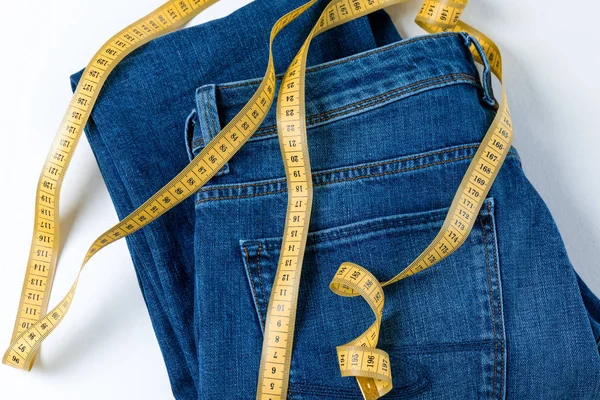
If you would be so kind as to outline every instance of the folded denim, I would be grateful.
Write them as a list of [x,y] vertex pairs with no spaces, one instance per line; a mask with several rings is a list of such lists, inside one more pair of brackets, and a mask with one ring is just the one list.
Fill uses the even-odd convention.
[[[135,52],[122,62],[109,77],[101,93],[86,129],[87,136],[120,219],[126,216],[185,167],[188,161],[185,144],[181,137],[184,121],[194,103],[194,89],[203,84],[262,75],[266,70],[270,29],[279,17],[303,4],[305,0],[256,0],[227,17],[178,31],[155,40]],[[193,202],[189,199],[163,218],[127,239],[139,282],[167,367],[174,395],[179,399],[198,398],[200,372],[193,326],[197,325],[194,308],[195,288],[193,242]],[[309,66],[357,53],[399,40],[398,34],[387,14],[381,11],[326,32],[314,40],[308,60]],[[322,0],[281,32],[275,41],[274,52],[276,71],[281,72],[285,70],[328,1]],[[81,75],[80,71],[71,78],[73,90]]]
[[[424,249],[440,227],[452,197],[496,111],[483,100],[491,95],[474,65],[467,36],[451,33],[400,41],[385,14],[332,31],[311,46],[306,85],[308,140],[315,193],[307,250],[304,261],[289,396],[295,399],[362,398],[354,380],[340,377],[334,348],[357,336],[371,323],[372,313],[361,300],[340,298],[329,291],[328,283],[343,260],[363,264],[382,281],[396,274]],[[437,266],[387,288],[380,347],[391,355],[395,389],[386,397],[453,398],[597,398],[599,394],[600,358],[598,351],[600,302],[575,274],[550,213],[525,176],[516,151],[512,148],[467,241],[457,252]],[[224,169],[193,197],[127,241],[177,398],[252,399],[255,395],[266,309],[278,260],[285,215],[287,188],[275,124],[273,109],[261,127]],[[85,130],[121,219],[183,168],[250,98],[266,65],[267,25],[302,1],[271,2],[258,0],[227,18],[160,38],[129,57],[111,77]],[[276,40],[277,72],[283,72],[316,17],[316,10]],[[184,357],[186,365],[175,362]]]
[[[341,261],[351,261],[363,265],[383,281],[392,277],[422,251],[438,231],[455,191],[496,111],[484,100],[491,96],[486,76],[480,77],[471,57],[469,36],[451,33],[409,39],[308,68],[306,79],[306,106],[308,139],[315,192],[308,244],[304,260],[290,381],[290,398],[361,398],[354,380],[340,377],[334,348],[359,335],[371,322],[372,315],[365,303],[335,296],[327,287]],[[597,315],[598,300],[578,282],[550,213],[524,175],[516,151],[512,148],[467,243],[441,264],[386,289],[386,303],[379,347],[390,353],[395,388],[387,397],[464,398],[593,398],[599,394],[600,359],[596,342],[599,327],[590,313]],[[252,398],[255,390],[266,312],[279,256],[287,199],[287,188],[273,108],[258,131],[220,173],[195,195],[196,322],[202,398],[222,398],[221,388],[227,388],[226,398]],[[184,135],[190,158],[196,155],[245,103],[257,86],[258,79],[203,85],[196,90],[196,107],[190,114]]]

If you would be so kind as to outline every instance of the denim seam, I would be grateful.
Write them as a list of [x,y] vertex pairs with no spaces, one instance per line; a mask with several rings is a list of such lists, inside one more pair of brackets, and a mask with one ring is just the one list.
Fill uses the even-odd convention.
[[[473,158],[473,155],[456,158],[452,160],[444,160],[437,162],[432,163],[425,165],[391,171],[386,171],[369,175],[368,177],[378,177],[393,174],[411,171],[418,170],[438,165],[441,165],[453,162],[456,162],[464,160]],[[329,182],[316,183],[315,186],[320,186],[328,184],[347,181],[351,181],[360,179],[364,179],[367,177],[361,176],[359,177],[350,177],[337,180],[333,180]]]
[[[307,384],[301,381],[299,382],[290,382],[290,388],[294,386],[294,392],[307,394],[320,395],[336,395],[337,397],[350,398],[362,398],[360,395],[343,388],[330,385],[317,384],[311,383]],[[422,372],[416,381],[408,386],[394,387],[402,391],[399,393],[391,394],[386,396],[386,398],[401,398],[419,393],[428,388],[430,385],[431,380],[428,371],[419,363],[413,362],[403,356],[401,359],[402,363],[410,365],[413,368]],[[311,388],[316,388],[312,390]]]
[[228,196],[212,198],[201,199],[196,201],[196,205],[207,201],[214,200],[221,200],[238,199],[242,199],[255,197],[273,194],[277,194],[286,192],[288,188],[283,188],[285,189],[265,193],[255,194],[246,195],[232,196]]
[[[497,372],[498,347],[498,343],[495,319],[495,310],[493,296],[493,286],[491,281],[490,268],[488,245],[486,230],[483,221],[480,220],[480,228],[482,233],[485,255],[485,259],[486,269],[488,277],[489,293],[490,306],[491,310],[493,332],[494,338],[494,359],[493,372],[494,370],[492,397],[495,397],[496,392]],[[491,209],[488,204],[488,213]]]
[[[424,156],[413,156],[399,160],[398,159],[369,164],[358,168],[367,168],[378,167],[391,164],[398,162],[406,163],[407,162],[416,160],[420,158],[430,157],[442,154],[446,154],[451,152],[471,149],[479,147],[476,145],[468,145],[466,146],[458,147],[451,150],[443,151],[445,150],[428,153]],[[318,172],[312,175],[315,176],[321,176],[333,173],[341,173],[350,171],[358,169],[354,167],[346,167],[344,168],[338,169],[332,172]],[[452,158],[441,161],[451,162],[459,159]],[[436,165],[432,163],[422,165],[425,166]]]
[[212,133],[210,129],[210,125],[208,123],[208,116],[207,105],[208,101],[206,99],[205,101],[206,94],[206,90],[201,91],[202,101],[202,109],[204,117],[204,123],[201,125],[206,125],[207,127],[207,131],[209,138],[209,140],[212,139]]
[[[341,117],[348,114],[361,111],[367,108],[373,107],[396,98],[407,96],[415,92],[433,89],[439,85],[452,83],[459,84],[463,83],[476,85],[477,87],[481,87],[474,76],[463,73],[453,73],[436,77],[421,80],[368,98],[317,114],[313,114],[306,117],[307,128],[311,128],[312,126],[326,121],[330,119]],[[259,127],[249,138],[260,138],[273,135],[277,132],[277,125],[270,125],[266,127]],[[195,147],[201,144],[198,138],[198,142],[194,141],[192,145]]]
[[[260,321],[259,322],[262,326],[263,315],[261,311],[261,309],[258,303],[257,304],[258,298],[258,297],[256,293],[256,289],[251,275],[249,279],[255,305],[255,307],[258,313]],[[248,251],[246,246],[244,245],[243,247],[247,264],[249,268],[250,267],[250,263]]]
[[[406,90],[407,86],[388,91],[376,96],[371,97],[338,109],[315,115],[314,118],[316,123],[322,122],[329,119],[330,114],[335,114],[330,118],[333,118],[348,114],[350,112],[359,111],[382,103],[391,99],[413,93],[423,89],[436,88],[438,85],[453,82],[457,84],[464,83],[475,83],[477,82],[474,77],[466,74],[449,74],[444,76],[426,79],[421,81],[410,87],[410,90]],[[352,110],[344,112],[338,112],[342,109],[353,107],[356,106]]]
[[[393,44],[380,48],[375,49],[334,61],[306,68],[306,73],[321,70],[346,63],[350,61],[367,57],[373,54],[381,53],[399,47],[420,41],[426,40],[439,37],[457,37],[462,35],[459,33],[447,32],[445,33],[433,34],[425,35],[399,41]],[[262,78],[258,78],[242,82],[222,85],[218,85],[216,89],[224,89],[248,86],[259,84],[262,80]],[[284,74],[279,74],[276,78],[281,78]]]
[[[330,394],[334,394],[340,398],[361,398],[360,395],[353,395],[342,388],[329,387],[312,383],[308,386],[318,386],[318,391],[312,391],[301,388],[307,384],[300,382],[290,382],[290,389],[297,393],[313,394],[316,395],[321,394],[325,395]],[[454,346],[450,349],[446,346],[435,346],[438,347],[444,347],[443,350],[415,353],[420,355],[427,354],[431,354],[453,352],[479,352],[483,347],[487,348],[491,344],[489,340],[470,342],[468,341],[453,343],[453,345],[464,345],[464,347]],[[401,398],[418,393],[430,386],[430,377],[428,372],[424,369],[424,375],[412,385],[408,387],[404,392],[388,396],[391,398]],[[418,367],[403,356],[401,361],[416,367]],[[427,382],[428,386],[422,386],[423,381]],[[415,387],[415,390],[410,390],[411,387]],[[416,354],[414,353],[403,353],[406,354]],[[400,347],[395,347],[396,351]],[[393,346],[389,349],[394,349]]]
[[[428,152],[417,155],[396,158],[391,160],[370,163],[334,169],[326,171],[312,172],[313,177],[346,172],[358,169],[370,168],[383,166],[396,163],[404,163],[422,158],[437,156],[437,155],[477,148],[480,144],[471,144]],[[246,183],[222,186],[215,188],[206,188],[200,189],[200,192],[204,192],[216,189],[221,190],[232,189],[236,189],[265,186],[273,184],[283,183],[287,182],[285,178],[280,178],[259,183]],[[449,159],[447,160],[451,161],[454,159]]]
[[[217,134],[218,133],[217,128],[215,123],[214,112],[211,112],[209,109],[209,114],[212,127],[211,139],[212,138],[214,138]],[[210,101],[210,100],[207,93],[207,95],[206,106],[208,110],[208,105]]]
[[[403,169],[372,174],[366,176],[342,178],[337,180],[335,179],[329,182],[325,182],[313,183],[313,187],[322,186],[348,181],[352,181],[360,179],[366,179],[405,172],[427,168],[433,166],[454,162],[452,161],[459,161],[471,158],[474,156],[466,156],[447,161],[446,160],[421,166],[419,166]],[[210,197],[203,199],[197,200],[195,204],[199,204],[211,200],[223,200],[241,198],[248,198],[268,195],[273,194],[287,192],[287,185],[285,188],[280,190],[254,194],[237,196],[238,195],[230,196]]]
[[[497,249],[497,242],[495,226],[492,230],[492,237],[494,244],[495,248],[494,255],[494,270],[498,276],[496,278],[498,282],[497,286],[498,286],[497,302],[498,314],[500,320],[502,313],[501,307],[500,288],[500,276],[498,275],[499,265],[496,253]],[[504,334],[502,334],[500,339],[501,343],[501,363],[502,373],[504,374],[505,367],[505,363],[504,356],[505,351]],[[502,399],[504,394],[503,391],[503,382],[500,385],[499,399]],[[488,204],[488,211],[490,215],[492,215],[491,208],[491,204]]]
[[206,118],[206,124],[208,135],[209,141],[213,139],[215,134],[214,131],[211,126],[211,111],[209,108],[210,101],[208,93],[208,90],[204,90],[202,93],[203,105],[202,104]]
[[[293,382],[294,389],[292,390],[297,393],[311,394],[319,396],[320,395],[326,395],[335,394],[345,398],[358,398],[358,394],[350,393],[350,390],[346,390],[333,386],[329,386],[318,384],[312,383],[308,385],[302,382]],[[290,383],[290,387],[293,385]],[[307,388],[303,386],[309,386]],[[291,387],[290,390],[291,393]]]
[[[388,216],[383,219],[361,221],[359,222],[327,229],[319,232],[310,232],[307,245],[307,248],[323,243],[329,243],[346,238],[350,235],[355,236],[361,236],[380,232],[399,231],[424,227],[433,223],[435,226],[442,225],[443,218],[448,212],[448,208],[444,208],[419,213],[405,217],[397,214]],[[277,249],[281,247],[281,238],[262,238],[266,249],[273,248]]]
[[[212,141],[214,137],[214,133],[211,127],[209,119],[210,114],[211,114],[209,109],[208,108],[209,101],[207,91],[209,90],[203,90],[202,93],[202,97],[203,105],[202,103],[203,112],[205,116],[205,123],[202,125],[206,126],[208,137],[208,142]],[[218,170],[215,176],[218,176],[222,175],[222,169]]]
[[[289,389],[290,395],[292,391],[301,394],[319,396],[325,396],[334,395],[338,398],[357,399],[362,399],[361,395],[353,391],[339,387],[319,384],[299,382],[292,382]],[[425,370],[425,373],[421,376],[410,386],[398,388],[402,391],[400,393],[388,394],[385,398],[402,398],[420,393],[431,385],[429,375]],[[413,364],[404,359],[402,361],[408,364],[414,365]],[[426,386],[422,384],[426,382]]]
[[[383,172],[356,177],[351,177],[338,179],[334,179],[328,182],[324,182],[312,183],[315,187],[355,180],[363,179],[367,179],[413,171],[424,169],[435,166],[457,162],[473,158],[475,155],[469,155],[448,160],[444,160],[436,162],[413,167]],[[262,193],[257,193],[246,195],[223,196],[215,197],[209,197],[197,200],[196,199],[195,205],[212,200],[221,200],[236,199],[249,198],[274,194],[282,193],[287,191],[287,186],[281,190],[269,191]],[[199,191],[198,194],[212,190],[215,188],[210,188],[205,191]]]
[[[262,275],[261,271],[260,260],[260,255],[262,248],[262,242],[259,242],[259,245],[256,258],[257,260],[257,270],[259,278],[259,282],[261,290],[261,295],[265,304],[267,304],[267,301],[265,296],[265,292]],[[266,324],[266,320],[265,318],[261,318],[262,323],[264,328]]]
[[[318,114],[314,114],[306,117],[307,121],[307,128],[334,118],[340,117],[351,113],[361,111],[367,108],[375,106],[399,97],[407,96],[416,92],[435,88],[439,85],[450,83],[461,84],[459,83],[474,84],[478,87],[480,86],[472,75],[460,73],[455,73],[421,80],[408,85],[393,89],[375,96],[370,97],[341,107],[323,112]],[[262,137],[273,134],[277,129],[277,125],[272,125],[259,128],[251,137]]]
[[480,351],[483,349],[488,348],[493,343],[493,339],[482,339],[480,340],[466,340],[455,342],[450,342],[428,343],[417,345],[412,344],[402,345],[388,345],[387,350],[401,352],[405,354],[417,355],[456,352],[471,352]]

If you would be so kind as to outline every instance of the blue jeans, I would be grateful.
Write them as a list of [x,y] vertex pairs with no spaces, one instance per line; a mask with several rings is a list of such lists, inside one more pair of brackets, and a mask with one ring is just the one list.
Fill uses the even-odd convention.
[[[384,14],[378,23],[363,19],[341,31],[333,31],[310,47],[312,65],[307,74],[306,103],[308,139],[315,192],[307,250],[304,261],[290,381],[291,399],[361,399],[355,380],[340,377],[334,348],[361,334],[372,321],[372,311],[359,299],[339,298],[327,286],[343,260],[362,264],[384,282],[408,265],[437,233],[466,168],[496,111],[486,100],[492,94],[475,67],[465,34],[442,34],[400,41]],[[455,254],[432,268],[388,287],[379,347],[391,354],[394,388],[387,398],[416,397],[425,399],[518,398],[598,398],[600,386],[600,356],[598,351],[600,304],[574,272],[550,213],[523,173],[517,152],[512,149],[466,243]],[[167,215],[127,239],[141,285],[168,368],[176,398],[252,399],[255,395],[266,311],[278,259],[287,201],[285,176],[278,142],[273,109],[254,136],[208,185]],[[120,217],[134,209],[184,167],[244,105],[256,88],[265,66],[267,32],[240,22],[243,15],[272,20],[301,1],[270,2],[258,0],[228,18],[156,40],[124,62],[105,89],[86,131]],[[283,72],[310,25],[309,16],[275,42],[282,53],[277,72]],[[225,27],[253,48],[241,50],[217,35]],[[165,46],[181,46],[181,51],[165,53]],[[172,363],[176,355],[185,357],[186,365]],[[337,47],[341,39],[350,47]]]
[[[334,348],[358,336],[371,323],[372,313],[361,299],[341,298],[329,291],[328,284],[343,260],[366,266],[381,281],[388,280],[410,263],[429,243],[440,228],[447,209],[472,157],[496,111],[483,99],[490,98],[489,87],[483,87],[469,50],[467,35],[445,34],[405,40],[308,69],[306,91],[308,136],[315,191],[308,246],[304,261],[289,391],[293,399],[320,399],[361,398],[354,380],[340,377]],[[386,304],[379,347],[390,353],[395,388],[387,397],[471,399],[494,398],[593,398],[599,395],[600,361],[597,345],[598,325],[585,308],[581,290],[593,305],[599,302],[579,285],[549,211],[523,174],[517,153],[512,149],[466,243],[455,254],[434,267],[386,289]],[[231,398],[253,398],[266,311],[279,256],[287,197],[273,109],[259,130],[216,178],[195,195],[195,241],[197,328],[199,359],[205,398],[220,398],[208,383],[218,381],[231,390]],[[257,79],[217,85],[204,85],[196,91],[197,107],[188,126],[190,157],[195,156],[217,131],[236,114],[257,87]],[[230,372],[223,377],[221,367]]]
[[[263,75],[267,65],[268,39],[272,25],[284,14],[303,4],[306,0],[256,0],[225,18],[178,31],[153,41],[125,59],[108,78],[86,129],[86,133],[120,219],[126,216],[186,166],[188,159],[183,133],[186,118],[195,105],[195,88],[207,83],[248,78]],[[163,218],[127,239],[141,289],[166,363],[174,394],[178,399],[195,399],[201,396],[197,343],[198,339],[193,328],[198,325],[198,311],[195,307],[195,258],[193,250],[194,226],[193,200],[189,199]],[[316,38],[311,48],[308,64],[313,65],[347,56],[399,40],[398,34],[386,13],[381,11],[339,27]],[[328,1],[323,0],[309,10],[277,37],[273,48],[277,73],[285,70]],[[81,76],[80,71],[71,78],[73,89]],[[180,359],[187,361],[181,366]]]

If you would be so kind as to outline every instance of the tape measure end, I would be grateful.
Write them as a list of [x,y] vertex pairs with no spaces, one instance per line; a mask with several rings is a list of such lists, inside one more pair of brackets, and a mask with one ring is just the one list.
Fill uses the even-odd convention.
[[376,400],[380,398],[378,390],[373,379],[364,377],[356,377],[358,384],[364,399],[367,400]]

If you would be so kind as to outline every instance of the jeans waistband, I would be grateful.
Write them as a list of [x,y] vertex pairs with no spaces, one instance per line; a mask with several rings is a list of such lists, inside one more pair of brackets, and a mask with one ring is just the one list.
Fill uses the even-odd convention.
[[[474,44],[473,38],[463,33],[441,33],[404,40],[354,55],[308,68],[306,74],[306,121],[310,139],[311,128],[330,123],[436,87],[465,83],[477,87],[483,103],[493,103],[489,73],[489,68],[485,68],[481,81],[470,50],[470,45]],[[229,83],[204,85],[196,90],[196,107],[190,115],[186,124],[186,140],[190,157],[195,156],[246,103],[260,84],[260,78]],[[274,104],[264,122],[249,140],[248,147],[252,142],[277,138],[275,108]],[[225,175],[230,172],[230,164],[235,162],[235,156],[218,174]],[[282,75],[278,75],[277,83],[278,88]]]

